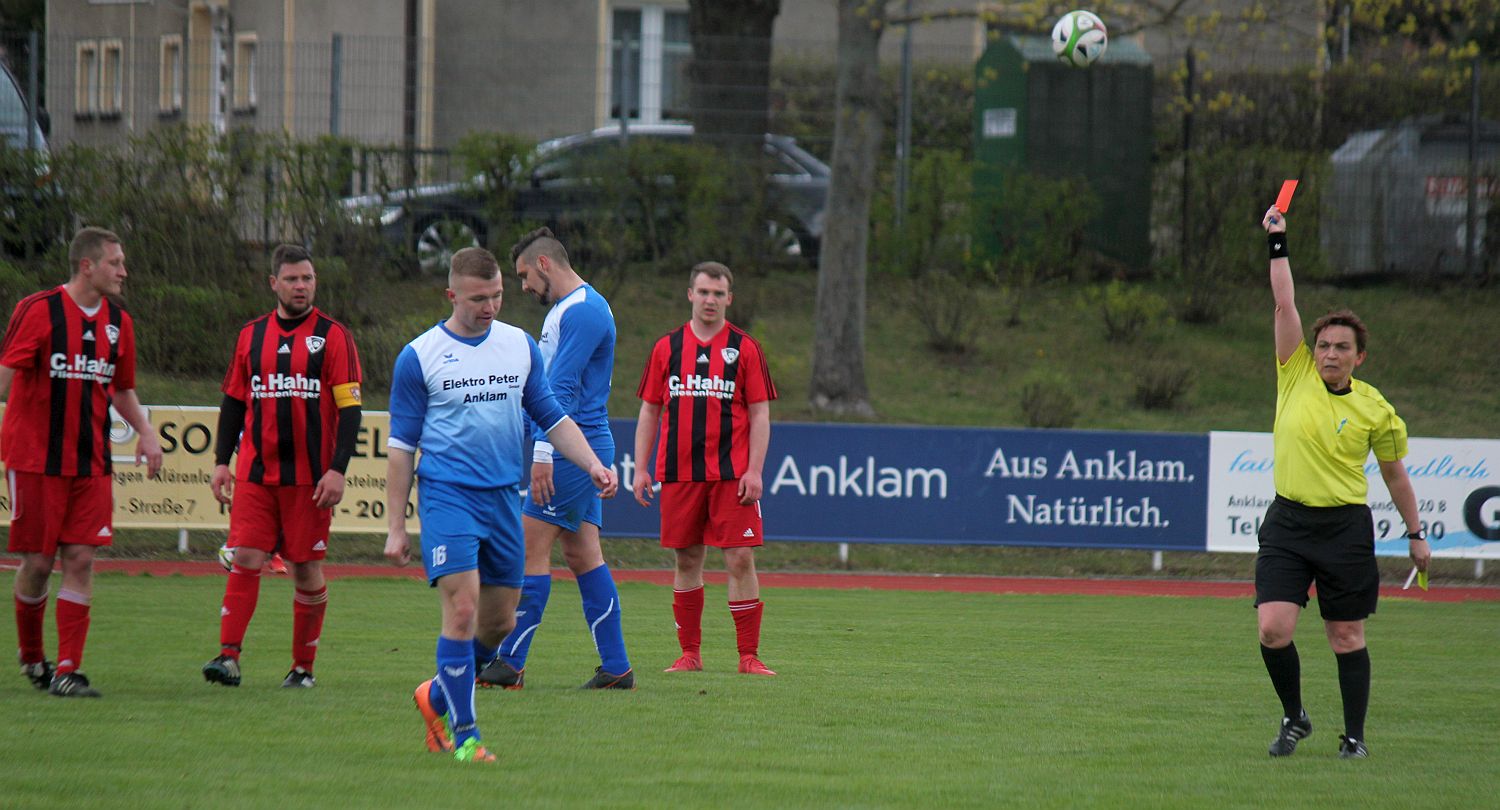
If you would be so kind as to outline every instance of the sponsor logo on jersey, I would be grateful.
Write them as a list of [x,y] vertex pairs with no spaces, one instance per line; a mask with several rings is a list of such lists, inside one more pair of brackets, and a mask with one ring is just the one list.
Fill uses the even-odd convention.
[[307,336],[305,340],[306,347],[310,353],[317,353],[322,350],[326,342],[323,337],[315,336]]
[[711,376],[691,374],[684,377],[672,374],[668,379],[669,397],[712,397],[722,399],[733,399],[736,383],[724,379],[718,375]]
[[740,353],[738,349],[726,347],[721,350],[721,356],[726,364],[734,364],[737,360]]
[[289,374],[273,373],[265,376],[257,374],[250,377],[250,391],[252,399],[292,397],[306,399],[319,399],[321,392],[321,380],[308,377],[302,373]]
[[117,366],[101,358],[92,358],[80,353],[70,357],[63,353],[54,353],[48,358],[51,378],[90,380],[103,384],[111,382]]

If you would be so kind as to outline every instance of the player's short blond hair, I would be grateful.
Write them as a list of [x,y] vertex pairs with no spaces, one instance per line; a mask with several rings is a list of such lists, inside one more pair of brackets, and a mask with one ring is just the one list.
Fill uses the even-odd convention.
[[491,280],[500,275],[500,267],[495,256],[486,249],[477,246],[461,249],[454,254],[450,263],[449,284],[450,288],[457,277],[469,277],[484,280]]
[[102,258],[105,244],[121,244],[120,236],[109,230],[93,226],[86,226],[76,232],[70,243],[68,254],[69,263],[73,273],[77,274],[80,262],[86,259],[97,262]]

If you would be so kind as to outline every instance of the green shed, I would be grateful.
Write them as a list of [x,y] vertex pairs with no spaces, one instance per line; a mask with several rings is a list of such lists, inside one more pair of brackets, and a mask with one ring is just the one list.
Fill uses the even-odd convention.
[[[1087,246],[1136,270],[1146,269],[1152,256],[1150,242],[1153,70],[1149,54],[1129,38],[1111,40],[1103,57],[1087,68],[1075,68],[1058,61],[1047,37],[1003,35],[992,41],[976,64],[974,195],[997,195],[1007,174],[1020,170],[1051,177],[1081,175],[1099,198],[1100,210],[1085,233]],[[975,234],[981,249],[997,250],[997,237],[993,231]]]

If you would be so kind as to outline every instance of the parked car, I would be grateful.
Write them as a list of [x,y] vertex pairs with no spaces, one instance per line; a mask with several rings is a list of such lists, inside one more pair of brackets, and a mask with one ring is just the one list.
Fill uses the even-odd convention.
[[58,205],[50,179],[49,153],[41,116],[29,116],[26,100],[19,84],[9,69],[0,62],[0,150],[5,151],[0,166],[0,245],[4,252],[21,254],[45,248],[48,241],[57,235]]
[[[424,275],[444,272],[452,253],[464,247],[483,244],[494,222],[485,210],[487,197],[482,176],[467,181],[417,186],[382,194],[343,199],[344,208],[361,221],[378,222],[384,236],[413,250]],[[512,222],[545,224],[562,234],[587,227],[589,218],[602,215],[586,193],[591,186],[588,173],[597,171],[609,149],[621,146],[623,136],[618,125],[550,140],[538,145],[523,168],[518,160],[515,170],[524,176],[516,178]],[[801,147],[790,136],[766,134],[764,146],[771,218],[764,226],[779,252],[815,261],[821,240],[830,172],[828,166]],[[626,137],[633,141],[643,139],[663,143],[690,143],[694,135],[691,125],[664,124],[631,126]],[[665,187],[674,179],[661,178]]]

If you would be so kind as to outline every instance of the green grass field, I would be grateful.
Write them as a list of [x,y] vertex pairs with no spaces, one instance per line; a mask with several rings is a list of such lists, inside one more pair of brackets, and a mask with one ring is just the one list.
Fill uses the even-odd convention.
[[13,674],[0,682],[0,761],[7,763],[0,806],[19,807],[877,806],[910,807],[1476,807],[1500,793],[1492,752],[1500,742],[1500,604],[1387,601],[1369,627],[1375,678],[1368,732],[1373,758],[1349,763],[1335,756],[1340,719],[1334,662],[1315,620],[1302,626],[1304,694],[1317,731],[1289,761],[1266,757],[1279,711],[1256,651],[1253,614],[1244,600],[971,595],[877,591],[768,590],[763,658],[782,675],[764,680],[734,674],[733,635],[722,588],[711,588],[705,620],[705,674],[660,675],[676,654],[668,587],[624,584],[625,632],[640,677],[634,694],[576,691],[596,663],[570,583],[557,586],[520,692],[485,691],[477,696],[482,729],[503,760],[495,766],[464,766],[424,751],[410,690],[433,668],[437,599],[419,580],[335,580],[314,691],[282,691],[290,632],[290,582],[268,579],[247,642],[244,686],[231,690],[203,683],[198,667],[215,653],[221,578],[101,576],[85,668],[104,699],[61,701],[36,692]]

